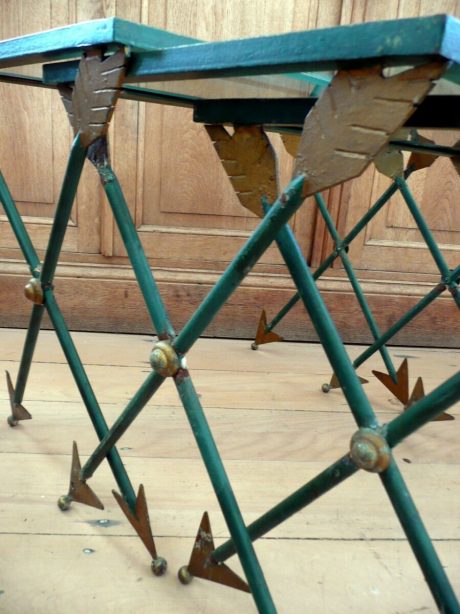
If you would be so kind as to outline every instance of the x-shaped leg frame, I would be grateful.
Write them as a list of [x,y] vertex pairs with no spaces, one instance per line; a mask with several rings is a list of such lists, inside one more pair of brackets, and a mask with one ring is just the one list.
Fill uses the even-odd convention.
[[[407,184],[407,180],[413,172],[431,165],[439,154],[455,157],[457,148],[438,147],[416,133],[414,141],[405,142],[401,140],[401,146],[412,146],[419,151],[411,155],[406,170],[402,171],[402,157],[401,152],[391,150],[392,160],[399,156],[401,160],[401,164],[387,170],[376,163],[378,169],[392,177],[393,182],[343,240],[339,234],[321,194],[315,194],[314,198],[335,246],[331,253],[316,270],[313,275],[315,280],[319,279],[338,257],[340,257],[356,298],[367,323],[374,342],[354,360],[353,364],[356,369],[379,350],[388,373],[373,371],[374,375],[390,390],[403,405],[405,409],[425,394],[422,378],[417,378],[412,394],[409,389],[408,366],[406,358],[396,370],[386,345],[387,342],[430,304],[435,298],[448,288],[456,303],[460,308],[460,265],[453,269],[449,268]],[[347,253],[350,244],[397,191],[401,193],[431,254],[440,272],[441,278],[440,283],[387,330],[382,335],[372,313]],[[265,309],[261,314],[254,343],[251,348],[258,349],[259,345],[283,339],[273,330],[301,298],[297,291],[272,320],[268,324]],[[288,150],[293,156],[298,144],[298,138],[288,134],[283,139]],[[328,393],[331,389],[341,387],[334,373],[329,383],[323,384],[322,390]],[[448,420],[454,417],[446,413],[438,417],[437,420]],[[362,384],[368,381],[360,377]]]
[[[7,380],[12,412],[7,421],[12,426],[16,426],[18,421],[32,417],[22,404],[26,384],[45,308],[48,313],[97,435],[100,441],[108,431],[108,427],[72,338],[69,332],[53,291],[53,280],[85,158],[89,158],[94,164],[99,163],[107,153],[105,136],[118,94],[118,87],[122,81],[124,70],[124,53],[120,51],[102,62],[100,53],[96,50],[88,53],[81,63],[79,78],[73,92],[65,87],[61,92],[76,133],[69,158],[43,263],[41,264],[4,179],[0,173],[0,198],[7,216],[33,276],[25,288],[25,296],[34,302],[15,389],[7,372]],[[152,570],[157,575],[162,575],[166,569],[166,561],[157,555],[150,526],[144,491],[141,484],[137,497],[117,450],[113,448],[107,455],[107,459],[122,494],[119,503],[133,526],[141,527],[138,532],[152,557]],[[86,483],[79,479],[80,463],[77,446],[74,442],[72,457],[72,466],[69,493],[59,498],[58,505],[63,510],[67,510],[73,500],[103,509],[102,504]],[[150,313],[158,306],[149,304]]]
[[[453,612],[458,603],[391,454],[392,446],[460,397],[459,373],[385,427],[379,425],[338,333],[287,223],[307,196],[360,174],[386,143],[390,134],[403,123],[414,107],[414,101],[421,100],[444,70],[444,64],[434,63],[410,70],[389,79],[382,78],[381,68],[339,72],[322,98],[306,119],[294,178],[280,197],[271,173],[267,176],[263,168],[248,194],[237,168],[230,178],[240,197],[256,203],[273,202],[259,226],[179,334],[174,333],[138,237],[119,184],[108,160],[105,132],[86,139],[79,107],[86,108],[78,98],[78,76],[73,93],[63,92],[76,133],[62,192],[42,269],[34,275],[31,292],[37,304],[46,308],[51,317],[101,443],[81,468],[75,446],[71,477],[70,497],[77,499],[80,491],[87,492],[87,481],[107,455],[122,494],[117,499],[149,551],[154,548],[142,486],[137,499],[125,471],[114,446],[166,378],[171,377],[176,386],[233,540],[215,550],[208,518],[204,515],[190,563],[181,575],[185,583],[193,574],[251,592],[260,612],[269,613],[276,611],[251,541],[359,469],[379,473],[438,604]],[[249,527],[245,525],[186,364],[186,354],[274,239],[280,250],[318,334],[359,428],[352,439],[350,452],[331,467]],[[57,305],[52,288],[52,280],[84,159],[87,154],[97,169],[160,341],[154,345],[150,359],[153,370],[109,430],[105,423]],[[12,201],[3,202],[32,272],[36,271],[38,264],[29,240]],[[248,159],[247,176],[251,175],[261,159],[270,164],[271,152],[255,127],[254,132],[261,148],[255,165]],[[237,551],[249,586],[236,576],[222,562]],[[318,148],[310,147],[326,119],[331,132]],[[28,370],[34,343],[30,343],[24,362],[24,369]],[[363,110],[373,109],[367,123],[362,122]],[[81,78],[90,68],[84,61],[80,68]],[[103,63],[98,56],[89,55],[90,61]],[[14,402],[21,403],[22,397],[13,393]],[[28,339],[37,339],[29,328]],[[228,168],[235,161],[228,158]]]

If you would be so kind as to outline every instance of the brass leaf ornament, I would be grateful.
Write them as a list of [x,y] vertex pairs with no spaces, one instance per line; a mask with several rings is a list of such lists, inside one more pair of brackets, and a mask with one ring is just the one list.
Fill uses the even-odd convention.
[[125,55],[123,50],[119,50],[114,54],[104,59],[98,49],[90,51],[81,59],[77,76],[73,87],[64,85],[59,88],[62,100],[70,121],[75,133],[80,132],[82,144],[87,147],[97,139],[106,135],[125,74]]
[[294,176],[305,174],[304,196],[308,196],[360,175],[386,144],[393,133],[401,127],[414,111],[416,105],[423,100],[433,86],[433,81],[441,76],[445,69],[446,63],[434,62],[416,67],[387,78],[383,75],[381,66],[351,70],[339,70],[306,118],[297,155]]
[[237,126],[232,136],[222,125],[207,125],[206,129],[213,143],[217,153],[236,193],[242,205],[261,218],[264,216],[261,200],[263,196],[272,204],[278,196],[277,165],[276,155],[268,138],[260,126]]

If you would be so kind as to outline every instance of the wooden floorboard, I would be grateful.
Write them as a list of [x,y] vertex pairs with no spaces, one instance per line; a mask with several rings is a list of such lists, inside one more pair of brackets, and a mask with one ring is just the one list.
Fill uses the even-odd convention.
[[[0,613],[122,612],[187,613],[250,613],[256,611],[249,595],[199,580],[184,588],[176,579],[176,570],[188,560],[201,514],[209,510],[217,544],[229,535],[172,382],[167,380],[118,444],[134,486],[144,483],[159,553],[169,560],[169,573],[159,580],[150,573],[148,556],[110,493],[115,483],[105,462],[90,483],[105,505],[103,512],[77,504],[64,514],[54,505],[58,496],[67,490],[72,441],[77,440],[83,461],[98,442],[53,332],[41,333],[24,401],[34,419],[11,430],[2,418],[0,434]],[[325,395],[319,388],[330,376],[330,368],[320,346],[313,344],[272,344],[252,352],[247,341],[201,339],[189,354],[188,364],[247,523],[254,519],[345,453],[356,427],[340,390]],[[377,476],[361,472],[257,542],[255,546],[280,613],[317,612],[433,612],[437,610]],[[458,406],[450,410],[457,420],[430,424],[399,446],[394,452],[454,587],[460,593],[460,420]],[[148,359],[153,338],[142,336],[77,333],[74,337],[107,421],[112,424],[149,371]],[[428,391],[460,369],[460,350],[391,348],[396,365],[409,355],[411,385],[420,374]],[[362,366],[358,373],[370,380],[365,389],[380,419],[386,423],[399,413],[402,407],[370,373],[383,365],[377,355]],[[0,328],[0,370],[8,369],[15,380],[26,331]],[[6,384],[0,379],[0,415],[9,414]],[[347,349],[353,359],[363,349],[352,345]],[[230,559],[231,568],[242,572],[237,558]]]

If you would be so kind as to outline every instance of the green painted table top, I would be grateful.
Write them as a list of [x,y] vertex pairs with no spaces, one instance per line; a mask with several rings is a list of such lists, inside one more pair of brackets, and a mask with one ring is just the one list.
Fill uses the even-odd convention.
[[[442,57],[456,63],[460,63],[460,20],[446,15],[374,22],[277,35],[220,42],[202,42],[148,26],[132,23],[115,17],[77,24],[11,39],[0,42],[0,68],[78,58],[87,47],[102,46],[108,49],[122,45],[131,49],[131,59],[126,80],[130,82],[289,73],[295,72],[334,70],[345,65],[381,61],[388,66],[404,65],[435,57]],[[59,79],[69,79],[69,64],[64,63],[60,71],[55,67],[46,67],[44,74],[45,81],[55,82]]]

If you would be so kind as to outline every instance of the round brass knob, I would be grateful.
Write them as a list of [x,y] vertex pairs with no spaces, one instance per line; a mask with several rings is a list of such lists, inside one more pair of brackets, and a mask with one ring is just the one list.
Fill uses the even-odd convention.
[[369,428],[362,428],[353,435],[350,444],[350,455],[354,463],[360,468],[370,472],[379,473],[388,468],[391,460],[391,453],[390,448],[385,438],[376,431]]
[[179,368],[179,359],[174,349],[168,341],[158,341],[153,348],[150,357],[150,363],[154,371],[164,377],[172,376],[176,374]]
[[44,300],[43,294],[43,290],[41,284],[39,280],[33,277],[26,285],[24,289],[24,293],[27,299],[31,301],[36,304],[43,304]]

